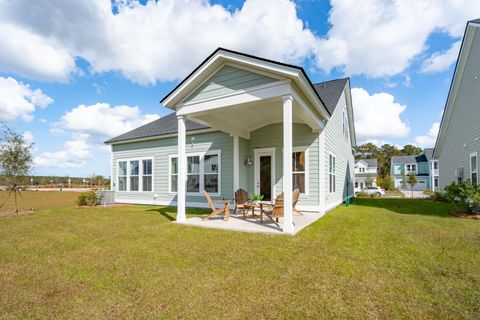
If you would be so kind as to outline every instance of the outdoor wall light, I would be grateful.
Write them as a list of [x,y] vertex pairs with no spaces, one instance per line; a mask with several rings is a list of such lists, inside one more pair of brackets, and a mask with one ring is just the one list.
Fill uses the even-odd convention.
[[245,165],[247,166],[251,166],[252,164],[252,162],[250,158],[248,156],[247,159],[245,161]]

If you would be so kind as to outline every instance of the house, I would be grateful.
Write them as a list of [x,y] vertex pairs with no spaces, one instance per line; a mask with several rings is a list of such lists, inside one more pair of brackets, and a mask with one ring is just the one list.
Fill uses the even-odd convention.
[[469,21],[467,24],[446,103],[433,155],[440,160],[439,188],[443,190],[445,186],[453,182],[471,181],[475,184],[479,183],[478,173],[479,169],[480,137],[480,19]]
[[377,159],[359,159],[361,160],[356,160],[355,165],[354,171],[355,177],[355,188],[354,186],[355,191],[359,191],[366,187],[373,187],[377,186],[376,181],[377,183],[377,169],[378,165],[377,163]]
[[[433,158],[433,148],[426,148],[421,155],[395,156],[391,157],[391,176],[394,181],[395,188],[402,189],[403,185],[402,183],[403,179],[408,179],[409,175],[414,174],[417,180],[417,184],[414,188],[415,191],[433,190],[438,188],[438,182],[439,172],[438,168],[439,164],[438,160]],[[410,186],[406,182],[406,187],[410,190]]]
[[340,79],[317,84],[312,83],[302,68],[225,49],[219,48],[163,98],[161,103],[174,112],[157,120],[107,141],[111,145],[112,161],[111,166],[112,188],[115,192],[115,201],[121,203],[169,205],[177,206],[177,222],[186,221],[185,207],[207,207],[203,191],[208,191],[214,199],[232,199],[237,188],[243,188],[251,194],[262,194],[267,201],[272,201],[283,191],[285,200],[283,232],[293,233],[292,190],[299,187],[301,194],[297,209],[305,211],[324,212],[338,205],[353,194],[353,178],[355,134],[349,79]]

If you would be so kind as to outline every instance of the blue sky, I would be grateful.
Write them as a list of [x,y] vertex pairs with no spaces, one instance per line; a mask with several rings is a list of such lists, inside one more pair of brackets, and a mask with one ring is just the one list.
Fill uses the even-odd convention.
[[480,1],[405,1],[399,2],[372,0],[358,2],[346,0],[324,1],[290,0],[206,1],[161,0],[157,1],[74,1],[62,2],[43,0],[33,5],[27,0],[0,4],[0,120],[35,143],[35,174],[80,176],[98,174],[109,175],[108,148],[102,144],[104,140],[171,112],[159,105],[159,100],[214,49],[220,46],[303,66],[314,83],[349,76],[352,84],[357,137],[359,142],[372,141],[378,144],[386,142],[401,146],[409,142],[424,147],[433,146],[450,84],[461,38],[467,20],[480,17]]

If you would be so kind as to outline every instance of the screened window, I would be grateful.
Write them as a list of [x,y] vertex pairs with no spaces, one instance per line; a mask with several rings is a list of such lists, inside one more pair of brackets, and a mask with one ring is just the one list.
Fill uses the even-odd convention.
[[219,175],[219,166],[218,155],[204,155],[204,190],[210,193],[218,193],[219,189],[218,179]]
[[336,191],[335,187],[336,181],[336,171],[335,173],[336,167],[335,169],[336,164],[336,160],[334,156],[330,154],[329,157],[329,191],[330,193],[334,193]]
[[152,191],[152,170],[152,162],[151,158],[146,160],[142,160],[142,191]]
[[129,162],[130,164],[130,171],[129,169],[130,177],[130,191],[138,191],[139,189],[139,162],[138,160],[134,160]]
[[133,159],[131,160],[122,160],[118,162],[118,170],[117,174],[118,184],[118,191],[153,191],[153,159]]
[[477,153],[474,153],[470,155],[470,164],[471,180],[474,185],[477,185],[478,181],[478,170],[477,165],[478,167],[477,158]]
[[118,164],[118,191],[126,191],[127,189],[127,161],[119,161]]
[[293,182],[293,187],[294,189],[298,188],[303,195],[306,191],[306,155],[304,151],[300,151],[298,152],[293,152],[292,166]]
[[[217,194],[220,192],[220,153],[210,153],[212,154],[198,155],[193,154],[187,155],[187,183],[186,188],[188,193],[199,193],[204,190],[210,193]],[[178,192],[178,159],[176,155],[170,157],[170,187],[169,192],[174,193]]]

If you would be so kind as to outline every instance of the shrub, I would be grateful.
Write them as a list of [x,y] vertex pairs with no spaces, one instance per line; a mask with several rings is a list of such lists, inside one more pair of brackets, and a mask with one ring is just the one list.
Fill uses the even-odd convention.
[[75,203],[79,206],[94,206],[100,204],[102,197],[101,195],[97,194],[97,192],[93,190],[85,192],[81,193]]
[[433,201],[438,202],[448,202],[448,200],[445,194],[446,193],[438,192],[440,191],[435,191],[432,196]]
[[383,178],[377,178],[378,184],[381,187],[385,190],[392,190],[395,188],[393,179],[388,175],[387,175]]
[[457,211],[465,213],[472,213],[473,208],[480,206],[480,186],[474,185],[468,180],[466,182],[458,184],[454,182],[451,184],[445,187],[445,196],[448,201],[453,203],[456,207]]

